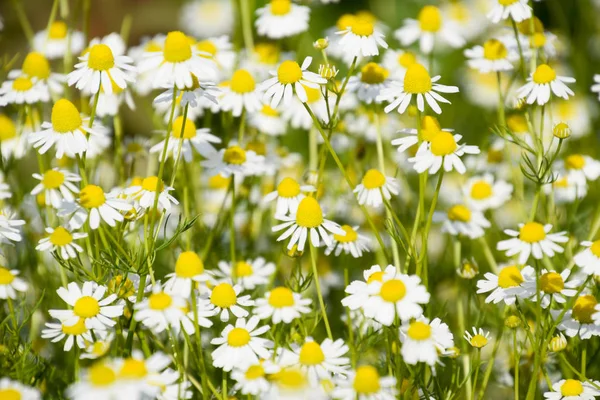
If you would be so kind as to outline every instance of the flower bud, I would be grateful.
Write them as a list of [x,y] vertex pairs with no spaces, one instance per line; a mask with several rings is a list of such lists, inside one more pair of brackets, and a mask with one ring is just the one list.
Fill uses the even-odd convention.
[[321,64],[319,67],[319,75],[324,78],[328,80],[331,80],[336,77],[339,71],[335,66],[336,65],[326,64]]
[[572,132],[571,129],[567,123],[563,122],[558,122],[553,128],[553,134],[556,138],[561,139],[566,139],[570,137]]
[[548,350],[552,352],[559,352],[563,350],[567,347],[567,341],[565,337],[562,333],[559,334],[553,337],[548,345]]
[[520,326],[521,322],[519,317],[515,315],[511,315],[505,319],[505,326],[512,329],[515,329]]
[[326,38],[320,38],[313,43],[314,48],[318,50],[324,50],[328,47],[329,43],[329,40]]
[[461,267],[457,269],[457,273],[461,278],[466,279],[472,279],[478,274],[479,270],[478,266],[474,259],[470,259],[472,260],[463,260]]

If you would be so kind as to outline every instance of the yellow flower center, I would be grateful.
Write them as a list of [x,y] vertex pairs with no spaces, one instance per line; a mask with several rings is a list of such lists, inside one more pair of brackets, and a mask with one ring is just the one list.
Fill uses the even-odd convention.
[[240,261],[235,263],[234,270],[234,275],[237,277],[245,277],[250,276],[253,274],[253,270],[252,265],[248,263],[243,261]]
[[53,105],[51,119],[53,130],[59,133],[66,133],[74,131],[82,126],[82,120],[79,112],[73,103],[66,99],[60,99]]
[[534,243],[538,242],[542,240],[546,237],[546,232],[545,234],[544,226],[538,223],[534,222],[530,222],[523,225],[520,229],[519,238],[523,241],[529,243]]
[[247,158],[246,155],[246,151],[239,146],[235,145],[227,148],[223,155],[223,161],[229,164],[241,165],[245,163]]
[[481,348],[487,345],[488,341],[488,339],[484,336],[480,334],[477,334],[471,338],[470,343],[473,347],[477,348]]
[[241,347],[247,345],[250,341],[251,337],[249,333],[246,329],[236,327],[229,332],[227,337],[227,341],[229,346],[236,347]]
[[21,400],[22,397],[19,391],[15,389],[8,388],[6,389],[0,389],[0,398],[4,400]]
[[498,0],[499,5],[508,6],[515,3],[520,0]]
[[270,43],[260,43],[255,46],[254,51],[258,59],[261,63],[268,64],[274,64],[278,61],[279,57],[279,52],[278,48],[274,45]]
[[344,225],[340,228],[346,232],[345,236],[337,235],[339,234],[334,234],[334,240],[338,241],[339,242],[346,243],[353,242],[357,240],[358,236],[357,232],[350,226],[348,225]]
[[374,281],[377,281],[382,282],[384,271],[378,271],[373,273],[368,277],[367,282],[368,284]]
[[268,105],[266,103],[262,108],[261,113],[267,116],[273,117],[277,117],[279,116],[279,112]]
[[367,189],[375,189],[383,187],[386,181],[385,177],[382,173],[375,169],[369,169],[365,174],[362,180],[363,186]]
[[7,285],[13,282],[14,278],[14,275],[7,269],[3,267],[0,267],[0,285]]
[[149,296],[149,307],[154,310],[164,310],[170,307],[173,301],[172,297],[168,294],[164,292],[157,292],[159,293],[154,293]]
[[421,136],[424,141],[431,142],[434,137],[441,132],[441,128],[439,123],[435,117],[430,116],[426,116],[422,118],[421,132]]
[[120,377],[128,379],[138,379],[142,378],[146,376],[148,371],[147,370],[145,362],[143,360],[139,360],[132,358],[128,358],[123,361],[123,364],[119,372]]
[[476,182],[472,185],[470,196],[474,199],[478,200],[482,200],[488,198],[492,195],[492,186],[486,181],[481,180]]
[[251,74],[247,70],[242,69],[235,71],[231,79],[230,86],[232,91],[241,94],[248,93],[254,91],[256,86],[255,81]]
[[237,296],[233,287],[228,283],[221,283],[214,287],[211,294],[210,299],[213,304],[218,307],[223,308],[228,308],[236,304],[237,300]]
[[407,331],[407,335],[413,340],[420,341],[425,340],[431,338],[432,330],[430,325],[421,321],[416,321],[411,323]]
[[542,64],[537,67],[535,72],[533,74],[533,81],[538,84],[547,84],[553,81],[556,77],[556,73],[551,67],[546,64]]
[[23,76],[16,78],[13,82],[12,86],[13,90],[18,91],[22,91],[22,92],[30,90],[33,86],[33,83],[30,78]]
[[596,240],[598,241],[594,241],[590,247],[591,252],[595,255],[595,256],[600,258],[600,240]]
[[288,84],[292,84],[297,82],[301,80],[302,76],[302,70],[300,66],[296,61],[287,60],[282,62],[278,69],[277,73],[279,82],[284,85]]
[[572,379],[567,379],[563,384],[560,389],[562,396],[568,397],[571,396],[578,396],[583,393],[583,386],[580,381]]
[[57,227],[50,236],[49,239],[52,244],[56,246],[64,246],[71,243],[73,240],[72,236],[69,231],[62,227]]
[[380,391],[380,377],[376,369],[372,366],[365,365],[357,368],[355,377],[353,383],[353,387],[356,392],[360,395],[365,395],[374,394]]
[[279,385],[289,390],[298,389],[305,387],[307,383],[306,381],[306,377],[301,371],[294,369],[288,369],[280,372],[276,374],[276,379]]
[[62,325],[62,332],[67,335],[71,335],[75,336],[80,335],[88,331],[88,330],[85,325],[85,318],[80,318],[77,323],[71,326]]
[[370,62],[361,69],[361,82],[368,84],[381,84],[386,80],[389,75],[389,71],[376,63]]
[[4,114],[0,114],[0,142],[6,140],[12,139],[12,138],[16,137],[16,133],[17,133],[15,125],[11,119]]
[[148,41],[144,47],[144,51],[149,52],[157,52],[162,51],[162,49],[161,45],[154,41]]
[[431,78],[427,70],[422,64],[414,63],[408,67],[404,79],[404,91],[408,93],[415,94],[423,94],[428,92],[431,90],[432,86]]
[[337,29],[341,31],[346,29],[354,24],[354,20],[356,19],[356,16],[352,14],[344,14],[337,20],[336,25]]
[[280,15],[285,15],[289,13],[291,9],[291,1],[289,0],[272,0],[270,4],[270,9],[272,14],[275,15],[282,16]]
[[265,376],[265,371],[262,365],[252,365],[246,370],[245,374],[245,378],[248,380],[254,380]]
[[406,287],[404,283],[400,280],[396,279],[392,279],[387,281],[382,284],[380,291],[380,297],[385,301],[393,303],[397,302],[405,297],[406,293]]
[[296,218],[296,223],[300,226],[308,228],[315,228],[321,225],[323,221],[323,216],[321,208],[317,200],[312,197],[304,197],[301,201],[298,207]]
[[88,67],[94,70],[107,71],[114,67],[115,63],[114,57],[112,51],[108,45],[102,44],[96,44],[89,49]]
[[321,93],[320,89],[316,88],[313,88],[303,85],[303,89],[304,88],[307,95],[307,103],[311,104],[316,102],[321,99]]
[[462,205],[453,205],[449,210],[447,214],[449,220],[453,221],[468,222],[471,220],[471,212],[466,206]]
[[573,318],[582,324],[592,324],[593,322],[592,316],[596,311],[596,306],[598,303],[596,299],[593,295],[585,295],[578,297],[573,307],[572,314]]
[[431,152],[436,156],[442,157],[453,153],[457,148],[457,144],[451,132],[441,131],[431,139]]
[[374,26],[373,21],[367,18],[362,17],[358,17],[354,19],[351,25],[351,32],[358,36],[369,36],[373,34],[374,30]]
[[315,342],[306,342],[301,348],[299,356],[299,360],[301,364],[310,366],[313,365],[319,365],[325,360],[325,356],[319,344]]
[[567,157],[565,161],[565,165],[567,169],[573,169],[578,170],[582,169],[585,165],[586,163],[585,159],[582,155],[576,154]]
[[151,192],[162,192],[164,188],[164,182],[161,180],[156,176],[149,176],[151,177],[144,178],[141,185],[144,190]]
[[407,68],[411,65],[415,64],[417,62],[415,54],[410,52],[405,52],[398,56],[398,57],[397,61],[399,65],[406,69]]
[[270,305],[275,308],[279,308],[290,307],[294,305],[293,292],[289,288],[283,287],[275,287],[271,292],[268,300]]
[[507,118],[507,124],[511,131],[515,133],[523,133],[528,131],[528,127],[526,118],[523,115],[519,114],[513,114]]
[[208,186],[212,189],[225,189],[229,186],[230,178],[226,178],[222,176],[219,174],[218,174],[210,178],[209,179]]
[[542,33],[534,33],[534,34],[530,39],[530,43],[533,48],[539,48],[543,47],[546,43],[546,36]]
[[102,188],[98,186],[90,184],[81,189],[79,197],[80,203],[83,207],[89,209],[96,208],[104,204],[106,200],[104,192]]
[[430,5],[423,7],[419,13],[418,18],[421,30],[428,32],[438,32],[442,25],[442,16],[440,11],[437,7]]
[[50,75],[50,65],[48,61],[41,53],[35,52],[30,52],[26,57],[23,63],[22,69],[25,74],[41,79],[47,79]]
[[67,26],[65,22],[61,21],[56,21],[54,22],[53,22],[48,33],[48,37],[51,39],[63,39],[66,37],[67,33]]
[[65,177],[63,173],[59,171],[53,170],[49,170],[44,173],[42,181],[44,188],[49,189],[57,189],[64,183]]
[[184,278],[191,278],[201,274],[204,272],[204,266],[202,261],[196,253],[192,251],[185,251],[180,254],[176,262],[175,269],[176,276]]
[[291,198],[295,197],[299,195],[301,190],[299,184],[292,178],[286,177],[278,184],[277,191],[279,196],[285,198]]
[[187,36],[183,33],[179,31],[173,31],[168,33],[167,38],[166,36],[163,52],[164,60],[171,63],[177,63],[189,60],[192,56],[192,51],[191,44]]
[[173,123],[171,135],[176,138],[183,139],[191,139],[196,137],[196,126],[193,120],[186,118],[185,125],[185,129],[183,125],[184,117],[182,116],[178,116]]
[[89,375],[88,380],[95,386],[107,386],[112,384],[117,378],[116,372],[109,367],[101,363],[97,363],[89,369]]
[[505,289],[507,288],[516,287],[520,285],[524,280],[522,274],[517,266],[509,266],[504,268],[499,272],[498,277],[498,286]]
[[196,44],[196,48],[200,51],[207,53],[212,56],[215,56],[218,50],[216,46],[212,41],[208,40],[205,40],[201,41]]
[[79,299],[76,302],[73,310],[76,315],[82,318],[88,318],[93,317],[99,314],[100,310],[100,306],[98,300],[90,296],[84,296]]
[[559,273],[553,272],[549,272],[544,274],[540,277],[540,284],[541,290],[545,292],[550,294],[559,293],[564,289],[564,281],[562,277]]
[[507,50],[505,46],[501,41],[494,39],[490,39],[484,43],[483,47],[484,51],[484,58],[491,60],[497,60],[506,58],[507,54]]

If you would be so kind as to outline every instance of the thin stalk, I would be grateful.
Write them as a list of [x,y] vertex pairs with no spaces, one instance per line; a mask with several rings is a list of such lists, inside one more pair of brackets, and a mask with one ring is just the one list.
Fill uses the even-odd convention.
[[326,328],[327,334],[329,339],[333,340],[333,338],[328,319],[324,302],[320,285],[319,279],[316,262],[317,255],[316,252],[317,251],[314,247],[311,240],[309,240],[310,255],[313,275],[313,279],[314,279],[323,319]]

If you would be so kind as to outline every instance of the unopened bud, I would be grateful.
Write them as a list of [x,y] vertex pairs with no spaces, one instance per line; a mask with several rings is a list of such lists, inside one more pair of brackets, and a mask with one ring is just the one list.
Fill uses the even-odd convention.
[[329,45],[329,40],[326,38],[320,38],[313,43],[314,48],[318,50],[325,50]]
[[567,123],[563,122],[559,122],[554,126],[553,130],[553,134],[556,138],[561,139],[566,139],[570,137],[572,133],[570,126]]
[[553,337],[548,345],[548,350],[554,352],[559,352],[563,350],[567,347],[567,341],[565,337],[562,333],[558,334],[558,335]]
[[319,67],[319,75],[324,78],[328,80],[330,80],[334,79],[337,75],[339,71],[335,66],[336,65],[326,64],[321,64]]
[[477,263],[473,260],[463,260],[461,267],[457,269],[457,273],[461,278],[466,279],[472,279],[477,275],[479,271]]
[[511,315],[505,319],[505,326],[512,329],[515,329],[520,326],[521,322],[519,317],[515,315]]

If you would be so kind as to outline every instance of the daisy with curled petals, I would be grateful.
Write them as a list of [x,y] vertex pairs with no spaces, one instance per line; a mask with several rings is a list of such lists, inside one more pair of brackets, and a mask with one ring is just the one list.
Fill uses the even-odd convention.
[[80,322],[81,319],[85,319],[85,327],[89,329],[102,330],[112,327],[117,323],[114,319],[123,314],[123,304],[111,305],[118,299],[116,294],[105,295],[107,291],[107,287],[91,281],[85,281],[81,289],[76,282],[69,283],[66,288],[62,287],[57,290],[57,294],[73,309],[63,310],[49,310],[49,314],[54,318],[58,319],[66,326],[72,326]]
[[336,256],[339,256],[342,252],[345,254],[350,254],[355,258],[361,258],[364,252],[370,252],[370,240],[367,236],[363,235],[358,232],[359,227],[357,226],[342,225],[341,229],[345,231],[345,235],[332,234],[332,243],[325,251],[325,255],[328,255],[332,253]]
[[307,30],[309,25],[310,8],[308,7],[295,4],[290,0],[271,0],[270,3],[256,10],[257,17],[255,24],[258,34],[273,39],[279,39],[295,35],[303,32]]
[[217,368],[221,368],[225,371],[231,371],[234,367],[243,369],[251,365],[257,364],[260,359],[268,359],[272,356],[270,350],[272,343],[270,340],[259,337],[271,328],[267,325],[257,328],[259,321],[259,317],[253,316],[247,322],[245,318],[239,318],[236,322],[235,327],[230,324],[222,331],[221,336],[211,340],[211,344],[220,346],[212,352],[213,365]]
[[393,275],[395,271],[395,267],[392,265],[388,265],[383,271],[380,265],[374,265],[367,270],[363,271],[363,280],[357,280],[352,282],[346,287],[345,291],[348,295],[341,302],[343,306],[347,307],[351,310],[357,310],[365,305],[369,297],[368,285],[374,281],[382,281],[384,274]]
[[219,174],[225,178],[228,178],[233,175],[237,177],[259,175],[263,172],[265,158],[261,155],[258,155],[255,151],[243,148],[235,144],[231,144],[226,148],[215,151],[207,155],[207,159],[202,161],[201,165],[207,168],[207,174],[212,177]]
[[481,211],[498,208],[511,199],[513,189],[512,185],[502,180],[496,179],[490,174],[483,174],[485,175],[471,177],[463,187],[462,191],[467,203],[474,209]]
[[384,176],[378,169],[370,169],[365,174],[360,184],[355,187],[354,191],[357,195],[359,204],[374,207],[380,207],[383,203],[383,199],[390,200],[392,195],[397,195],[400,189],[398,181],[396,178]]
[[41,251],[58,252],[62,259],[66,260],[77,257],[77,253],[83,252],[83,248],[73,241],[84,238],[88,236],[87,233],[71,232],[64,227],[50,228],[46,228],[47,237],[41,239],[36,247],[36,250]]
[[378,98],[382,90],[388,87],[390,82],[388,79],[389,71],[385,68],[373,62],[371,62],[363,66],[359,75],[350,77],[348,83],[347,88],[348,92],[356,92],[358,99],[368,104],[382,102]]
[[393,400],[397,398],[396,379],[392,376],[381,377],[376,368],[370,365],[362,365],[353,370],[348,373],[348,377],[336,377],[335,382],[335,387],[332,393],[333,398],[341,400]]
[[241,285],[244,290],[252,290],[257,286],[267,284],[276,270],[274,262],[267,262],[263,257],[259,257],[253,260],[251,259],[237,261],[234,263],[230,263],[223,261],[219,261],[218,266],[219,270],[214,271],[216,279],[234,279],[237,284]]
[[[420,132],[421,140],[425,142],[431,142],[432,138],[440,132],[442,131],[452,133],[453,129],[442,129],[437,119],[432,116],[423,116],[421,123],[421,130]],[[397,132],[406,135],[406,136],[392,140],[391,145],[398,146],[397,151],[401,154],[419,142],[419,131],[416,129],[408,129],[402,129]]]
[[445,21],[439,8],[431,5],[427,5],[420,10],[417,20],[409,18],[405,19],[404,26],[395,31],[394,35],[399,42],[404,46],[408,46],[418,40],[421,52],[425,54],[430,54],[433,50],[435,44],[435,40],[441,40],[454,48],[461,48],[465,43],[465,39],[458,34],[459,30],[450,22]]
[[[589,339],[593,336],[600,336],[600,315],[598,315],[598,302],[595,296],[591,294],[581,294],[576,300],[572,308],[565,313],[558,325],[559,330],[569,337],[578,337],[583,340]],[[561,310],[551,310],[551,315],[556,319],[561,314]]]
[[185,318],[188,307],[187,301],[182,297],[176,294],[166,292],[160,282],[156,282],[152,287],[152,291],[150,295],[134,305],[135,311],[134,318],[155,333],[159,333],[170,327],[175,332],[179,332],[182,322]]
[[379,55],[379,47],[387,49],[388,46],[384,39],[384,36],[375,25],[375,21],[370,18],[362,16],[358,16],[348,21],[351,25],[344,27],[344,30],[335,33],[342,36],[337,43],[341,52],[346,54],[347,57],[357,57],[362,56],[367,57]]
[[438,317],[431,321],[423,316],[421,316],[411,322],[405,322],[400,329],[400,338],[402,342],[402,347],[401,352],[404,362],[410,365],[414,365],[420,362],[424,362],[433,368],[439,359],[439,354],[443,353],[454,346],[453,336],[447,324],[442,322]]
[[0,396],[3,398],[12,398],[11,397],[16,400],[41,400],[42,398],[40,393],[38,389],[34,388],[24,385],[17,381],[14,381],[6,377],[0,379]]
[[275,108],[278,106],[282,99],[285,106],[290,106],[294,92],[301,102],[306,103],[308,99],[304,86],[315,89],[319,89],[319,85],[326,84],[328,81],[317,74],[307,70],[312,61],[312,57],[306,57],[301,66],[296,62],[291,60],[287,60],[281,63],[276,71],[269,72],[272,77],[268,79],[261,84],[260,89],[265,92],[263,98],[265,102],[269,102],[270,107]]
[[367,285],[368,300],[362,306],[365,316],[369,317],[386,326],[390,326],[393,322],[396,316],[402,321],[406,321],[421,316],[423,312],[422,304],[427,304],[430,298],[429,294],[418,276],[398,273],[394,270],[387,268],[380,280],[374,279]]
[[546,64],[540,64],[527,80],[525,85],[518,89],[517,96],[520,98],[526,98],[526,103],[531,104],[536,103],[541,106],[549,102],[552,94],[566,100],[575,93],[564,83],[575,83],[575,78],[563,76],[558,76],[553,68]]
[[173,205],[180,204],[169,192],[175,189],[165,185],[163,181],[156,176],[150,176],[143,179],[139,185],[132,186],[126,189],[124,193],[131,196],[135,199],[139,201],[139,205],[144,209],[148,209],[153,208],[158,195],[157,208],[160,210],[164,210],[169,211]]
[[50,94],[47,85],[42,81],[38,81],[31,77],[23,74],[16,76],[13,73],[13,78],[10,78],[3,82],[0,88],[0,105],[15,104],[19,105],[24,104],[34,104],[40,102],[46,102],[50,101]]
[[600,239],[593,242],[589,241],[584,241],[579,244],[582,246],[587,248],[575,255],[574,260],[575,264],[582,269],[583,273],[589,275],[600,276]]
[[94,363],[89,368],[83,369],[79,380],[68,387],[66,391],[66,396],[71,400],[83,400],[91,398],[105,400],[111,400],[121,398],[125,392],[137,395],[137,387],[132,388],[125,384],[119,377],[119,372],[113,360],[102,360]]
[[539,287],[535,276],[525,281],[524,285],[527,291],[532,293],[530,300],[536,302],[540,299],[542,308],[547,308],[553,302],[560,305],[566,303],[568,297],[572,297],[577,294],[577,290],[584,281],[575,277],[567,282],[571,272],[571,269],[566,269],[559,273],[555,271],[550,271],[543,269],[539,276]]
[[500,241],[497,245],[497,250],[502,251],[506,251],[506,256],[509,257],[519,254],[519,264],[525,264],[531,254],[536,259],[542,259],[544,254],[551,258],[557,253],[563,253],[564,249],[556,243],[565,243],[569,240],[564,231],[552,234],[548,233],[553,229],[551,224],[542,225],[536,222],[529,222],[524,224],[519,224],[519,231],[507,229],[503,232],[512,237],[511,239]]
[[61,205],[63,201],[74,201],[73,193],[77,193],[80,189],[73,183],[82,180],[79,176],[66,170],[62,170],[58,168],[53,168],[55,169],[45,171],[42,175],[34,172],[33,177],[41,182],[35,186],[31,193],[33,196],[43,193],[46,204],[58,209]]
[[[211,143],[221,143],[221,139],[211,134],[209,128],[203,128],[197,129],[193,119],[185,118],[185,127],[183,126],[184,116],[178,116],[173,122],[169,140],[165,156],[167,159],[171,154],[173,159],[177,159],[180,152],[185,162],[191,162],[193,159],[193,149],[197,151],[200,155],[205,156],[216,152]],[[166,138],[150,148],[150,153],[158,153],[160,162],[162,160]]]
[[425,101],[432,110],[438,114],[442,112],[438,102],[450,104],[450,102],[438,93],[456,93],[459,91],[457,86],[448,86],[435,83],[442,77],[439,75],[431,78],[426,68],[422,64],[414,63],[408,67],[402,83],[394,81],[391,82],[389,87],[382,90],[378,100],[383,101],[388,101],[391,103],[383,109],[388,113],[397,108],[400,114],[404,113],[410,104],[413,96],[416,96],[417,107],[421,111],[425,111]]
[[239,117],[244,110],[248,113],[254,113],[261,109],[262,105],[261,98],[262,94],[257,87],[255,80],[251,73],[244,69],[240,69],[234,72],[228,85],[223,88],[223,92],[219,99],[219,105],[223,111],[231,111],[234,117]]
[[488,344],[490,339],[490,335],[489,331],[485,331],[481,328],[477,329],[476,327],[472,327],[473,335],[470,331],[465,331],[464,338],[471,346],[475,348],[480,349],[484,347]]
[[18,277],[20,271],[15,269],[11,270],[4,267],[0,266],[0,299],[16,299],[17,292],[24,292],[28,289],[28,285],[25,281]]
[[487,18],[494,23],[498,23],[503,20],[511,19],[518,23],[532,17],[532,10],[527,0],[493,0],[494,4],[492,8],[487,15]]
[[531,278],[535,279],[535,272],[533,268],[527,265],[521,269],[518,265],[506,265],[501,267],[497,275],[489,272],[484,275],[485,279],[482,279],[477,282],[478,294],[491,292],[484,301],[487,303],[492,303],[496,304],[502,301],[508,305],[514,304],[517,298],[527,298],[531,294],[524,285],[525,281]]
[[73,348],[73,344],[76,343],[79,349],[86,349],[89,343],[93,343],[94,339],[90,330],[85,325],[85,318],[80,318],[78,322],[71,326],[65,325],[64,322],[54,323],[47,322],[45,325],[46,329],[42,330],[41,337],[44,339],[51,339],[52,344],[58,342],[66,338],[63,348],[65,352],[69,351]]
[[310,305],[313,300],[302,298],[301,294],[294,292],[285,286],[276,287],[265,294],[264,298],[260,298],[256,300],[256,306],[254,310],[254,314],[261,319],[266,319],[270,318],[274,324],[282,323],[289,324],[294,320],[311,311]]
[[465,154],[479,154],[480,150],[477,146],[471,145],[458,144],[463,135],[441,131],[441,132],[433,137],[430,143],[424,142],[421,144],[415,156],[407,160],[415,165],[412,167],[419,173],[427,171],[431,174],[437,173],[442,167],[447,172],[454,170],[461,174],[466,173],[466,167],[460,158]]
[[24,220],[13,219],[13,214],[8,211],[0,211],[0,243],[6,243],[10,241],[20,242],[22,239],[20,232],[16,227],[21,226],[25,224]]
[[233,369],[231,373],[231,377],[236,383],[234,387],[234,391],[241,391],[242,394],[255,396],[266,393],[269,390],[271,383],[269,378],[280,371],[280,367],[267,359],[262,361],[262,359],[257,363],[249,366],[243,369]]
[[300,185],[294,178],[286,177],[280,181],[275,191],[269,193],[264,197],[264,201],[267,203],[277,199],[275,215],[281,215],[294,214],[297,212],[298,206],[301,200],[306,197],[303,192],[314,192],[317,190],[311,185]]
[[511,49],[509,50],[504,42],[497,39],[489,39],[482,46],[478,45],[470,49],[466,49],[464,53],[467,58],[467,62],[470,68],[475,69],[482,73],[509,71],[514,68],[513,63],[519,59],[519,55]]
[[574,379],[562,379],[552,385],[552,391],[546,392],[544,394],[544,398],[550,400],[593,400],[599,396],[600,396],[600,390],[598,390],[598,382],[594,381],[590,382],[584,382]]
[[165,276],[168,279],[164,286],[166,291],[174,293],[185,298],[189,298],[192,293],[192,289],[199,282],[206,282],[210,279],[210,275],[205,271],[203,262],[195,252],[191,251],[183,251],[178,257],[175,266],[175,271]]
[[227,322],[230,318],[230,311],[236,318],[245,318],[249,313],[247,310],[241,307],[251,307],[255,304],[250,295],[239,296],[242,291],[242,287],[239,284],[233,285],[229,282],[222,282],[213,287],[209,297],[210,301],[215,306],[215,314],[220,316],[220,321]]
[[482,212],[471,208],[463,204],[456,204],[451,206],[446,213],[436,212],[433,216],[433,222],[443,222],[441,230],[448,233],[453,236],[463,235],[472,239],[476,239],[483,236],[485,232],[485,229],[490,227],[491,223],[487,220]]
[[327,247],[332,243],[328,232],[342,236],[346,233],[337,223],[323,218],[323,213],[321,207],[315,198],[311,197],[305,197],[300,202],[296,213],[289,216],[281,215],[275,217],[284,223],[272,227],[273,233],[286,229],[283,234],[278,237],[277,241],[281,241],[291,237],[287,247],[290,251],[296,244],[299,252],[304,250],[307,238],[310,234],[310,243],[315,247],[319,247],[321,239]]

